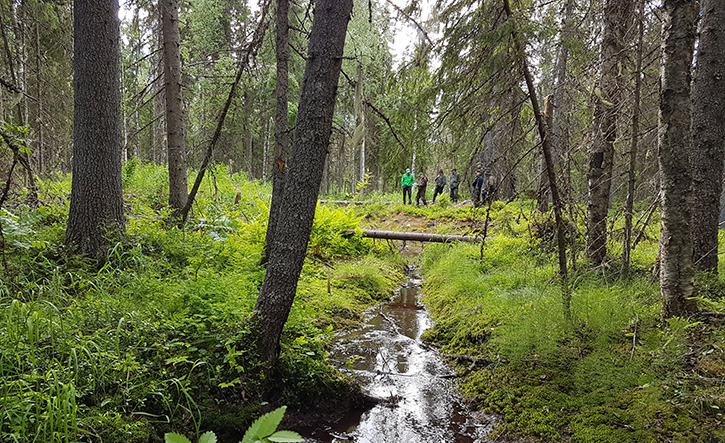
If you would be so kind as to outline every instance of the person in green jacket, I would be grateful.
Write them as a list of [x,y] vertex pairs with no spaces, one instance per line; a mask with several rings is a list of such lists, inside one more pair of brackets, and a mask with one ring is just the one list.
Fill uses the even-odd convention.
[[406,173],[402,176],[401,180],[401,184],[403,191],[403,203],[406,204],[406,194],[407,196],[407,203],[412,205],[412,187],[415,182],[415,177],[411,173],[411,169],[406,169]]

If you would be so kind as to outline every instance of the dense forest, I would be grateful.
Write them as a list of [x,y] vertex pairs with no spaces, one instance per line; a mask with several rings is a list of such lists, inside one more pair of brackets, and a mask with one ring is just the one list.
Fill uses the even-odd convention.
[[[349,376],[355,361],[335,365],[329,358],[329,342],[337,332],[359,327],[368,310],[389,298],[412,262],[425,274],[423,299],[436,324],[422,338],[448,357],[469,407],[498,414],[503,420],[491,436],[502,441],[651,442],[713,442],[725,439],[721,408],[725,408],[725,336],[720,231],[725,153],[725,3],[715,0],[497,0],[128,0],[0,0],[0,321],[0,441],[161,442],[170,431],[196,438],[209,429],[222,441],[237,442],[256,417],[281,405],[288,406],[288,426],[335,420],[341,412],[374,402]],[[435,204],[407,205],[401,199],[401,175],[427,175],[429,197],[439,170],[447,176],[454,167],[461,174],[460,204],[444,192]],[[412,254],[408,242],[369,239],[363,229],[378,228],[473,237],[474,242],[428,243]],[[469,201],[474,178],[481,173],[495,177],[488,199]]]

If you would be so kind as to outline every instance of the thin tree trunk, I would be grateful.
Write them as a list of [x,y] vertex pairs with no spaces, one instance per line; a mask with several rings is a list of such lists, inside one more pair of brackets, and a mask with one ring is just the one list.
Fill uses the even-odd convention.
[[35,30],[36,44],[36,114],[35,123],[37,135],[36,147],[37,153],[37,168],[35,168],[41,176],[45,168],[45,155],[43,143],[43,124],[42,117],[43,109],[42,86],[43,81],[42,76],[41,49],[39,23],[36,22]]
[[352,0],[317,0],[315,7],[307,60],[287,181],[281,203],[283,208],[270,249],[270,256],[265,276],[255,308],[259,321],[258,348],[261,360],[271,368],[277,360],[280,336],[294,300],[299,277],[305,257],[315,211],[320,184],[332,128],[332,123],[346,32],[352,9]]
[[628,185],[628,191],[625,204],[625,221],[622,260],[622,275],[628,276],[630,272],[630,255],[632,243],[633,217],[634,196],[636,181],[636,162],[638,150],[639,126],[641,91],[641,78],[643,51],[644,17],[644,1],[640,1],[638,6],[639,8],[638,21],[638,37],[636,61],[636,65],[634,74],[635,78],[633,112],[632,117],[631,142],[629,156]]
[[224,106],[217,121],[217,125],[201,164],[200,169],[188,197],[186,205],[181,209],[181,223],[185,223],[194,200],[210,162],[215,147],[220,137],[225,120],[232,102],[236,94],[237,89],[243,73],[249,63],[251,57],[261,45],[267,27],[266,18],[270,0],[263,4],[259,21],[253,35],[252,39],[245,48],[241,59],[238,65],[238,69],[233,83]]
[[616,119],[621,99],[622,67],[626,54],[625,36],[632,18],[633,2],[629,0],[606,0],[604,14],[604,32],[601,46],[600,77],[597,88],[598,92],[594,110],[593,139],[589,154],[586,252],[590,267],[600,266],[606,258],[607,248],[607,218],[609,206],[614,158],[614,145],[617,135]]
[[564,20],[562,27],[561,46],[556,69],[556,83],[552,98],[554,106],[553,115],[553,124],[551,128],[554,150],[554,160],[560,175],[561,193],[564,201],[569,201],[571,197],[571,181],[570,172],[564,160],[569,157],[569,117],[571,105],[567,92],[569,44],[574,26],[574,0],[567,0],[565,5]]
[[[571,294],[568,283],[567,261],[566,254],[566,228],[562,214],[562,205],[557,186],[551,150],[552,141],[539,106],[536,90],[528,65],[524,45],[520,42],[518,34],[514,27],[512,31],[515,48],[522,58],[522,67],[539,133],[542,141],[542,150],[546,163],[550,189],[557,228],[557,237],[559,272],[562,294],[564,314],[568,321],[571,317]],[[504,6],[508,21],[513,19],[509,0],[504,0]]]
[[275,114],[274,144],[273,185],[271,204],[271,208],[278,208],[274,212],[270,210],[269,219],[266,232],[265,245],[262,255],[261,262],[266,263],[269,257],[269,245],[273,242],[275,230],[280,216],[279,212],[280,202],[286,182],[287,169],[287,163],[289,156],[288,90],[289,76],[288,72],[289,52],[289,0],[277,0],[276,27],[276,86],[275,97],[276,101]]
[[664,317],[685,316],[696,310],[696,304],[690,299],[694,288],[693,248],[692,243],[692,176],[689,152],[692,146],[690,97],[691,69],[696,33],[696,24],[699,11],[696,0],[665,0],[663,21],[658,144],[658,157],[661,174],[662,200],[661,210],[662,225],[660,243],[660,279]]
[[[364,81],[362,63],[360,62],[357,66],[357,79],[355,103],[355,107],[358,114],[358,121],[357,125],[361,128],[362,136],[360,143],[359,174],[359,182],[364,182],[366,169],[365,168],[366,154],[365,150],[366,146],[367,130],[365,119],[365,107],[363,106],[364,96]],[[361,188],[359,192],[362,199],[363,194],[363,189]]]
[[164,74],[165,86],[167,150],[169,185],[169,205],[176,214],[185,206],[188,196],[187,168],[186,159],[186,134],[184,118],[184,107],[182,95],[182,72],[180,46],[178,0],[159,0],[162,20]]
[[701,0],[702,19],[697,56],[697,65],[692,92],[692,122],[693,148],[692,155],[694,199],[693,215],[694,265],[696,271],[705,271],[717,273],[718,261],[718,226],[720,211],[720,196],[722,192],[723,167],[725,143],[725,131],[722,124],[725,119],[725,81],[722,63],[725,59],[725,3],[721,0]]

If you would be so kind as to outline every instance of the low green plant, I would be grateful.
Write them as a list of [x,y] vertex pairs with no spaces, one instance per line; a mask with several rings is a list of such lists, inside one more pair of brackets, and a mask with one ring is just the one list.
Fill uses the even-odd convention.
[[[661,320],[659,288],[645,270],[657,254],[656,245],[642,244],[632,256],[632,275],[622,280],[611,270],[600,273],[574,272],[572,280],[571,322],[563,314],[553,253],[531,245],[527,237],[511,238],[499,236],[487,240],[482,261],[478,245],[432,245],[423,250],[422,265],[426,276],[424,298],[436,323],[423,337],[444,345],[444,353],[472,355],[494,363],[486,367],[460,366],[460,388],[477,406],[502,415],[506,421],[491,437],[507,434],[531,436],[542,442],[624,442],[669,440],[695,442],[718,441],[723,437],[721,408],[725,407],[721,386],[713,387],[708,381],[725,374],[725,353],[719,344],[725,334],[720,327],[689,319]],[[723,311],[722,302],[701,296],[698,302],[710,311]],[[519,230],[512,223],[508,233]]]
[[[283,418],[286,410],[286,405],[263,415],[253,422],[244,435],[241,443],[290,443],[303,442],[304,440],[299,434],[293,431],[277,430],[277,429]],[[165,433],[165,443],[191,443],[191,441],[183,435],[175,433]],[[200,435],[198,443],[216,443],[217,439],[215,433],[210,431]]]

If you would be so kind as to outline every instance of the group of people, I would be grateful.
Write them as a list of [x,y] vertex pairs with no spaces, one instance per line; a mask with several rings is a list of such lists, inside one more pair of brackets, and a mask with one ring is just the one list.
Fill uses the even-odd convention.
[[[419,174],[417,182],[410,169],[407,169],[401,180],[401,184],[403,191],[403,204],[412,204],[412,189],[415,185],[417,189],[416,198],[416,205],[419,206],[421,201],[427,206],[426,191],[427,189],[428,179],[423,172]],[[458,187],[460,183],[460,176],[454,167],[451,171],[450,185],[449,183],[451,200],[456,202],[458,197]],[[435,188],[432,203],[434,203],[439,194],[442,194],[447,183],[447,179],[442,169],[439,169],[438,174],[435,180]]]
[[[478,207],[484,202],[490,202],[494,200],[497,187],[497,182],[495,177],[488,169],[484,172],[482,168],[482,164],[478,162],[474,180],[472,183],[472,201],[474,205]],[[419,207],[422,199],[423,205],[427,205],[426,194],[428,179],[422,171],[418,177],[417,182],[410,169],[407,169],[401,180],[401,184],[403,191],[403,204],[412,204],[412,193],[413,187],[417,187],[416,200],[416,205]],[[437,196],[443,194],[446,185],[448,185],[451,202],[458,203],[459,187],[461,183],[461,177],[456,168],[452,168],[449,179],[444,174],[443,169],[439,169],[437,177],[435,179],[435,188],[432,202],[435,203]]]

